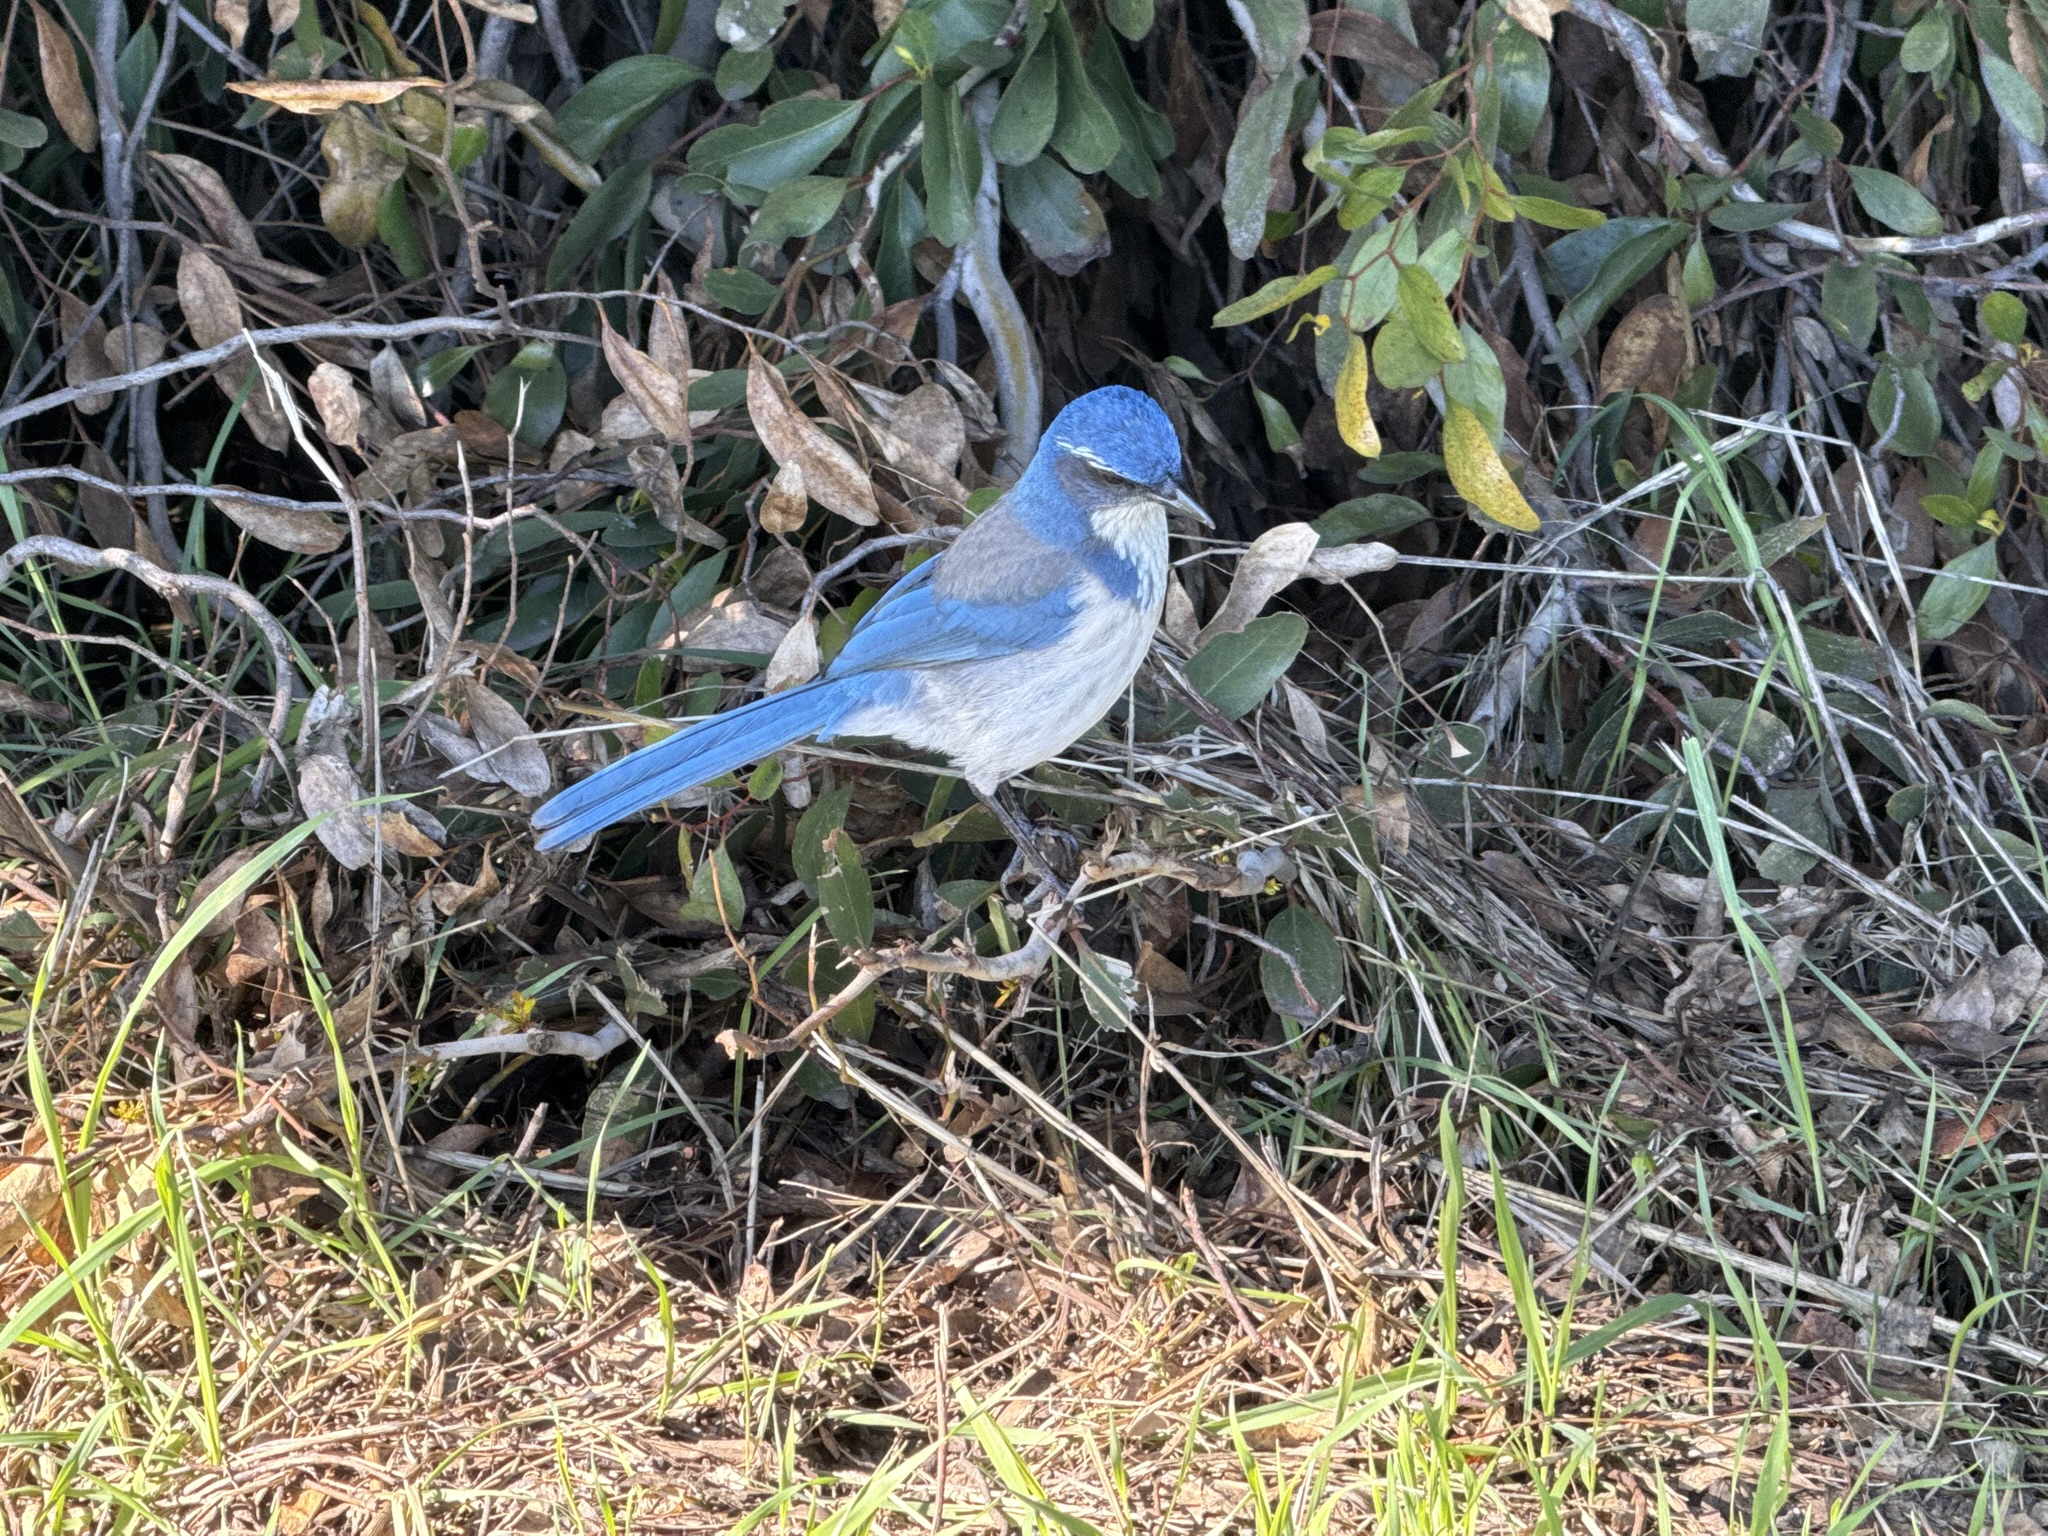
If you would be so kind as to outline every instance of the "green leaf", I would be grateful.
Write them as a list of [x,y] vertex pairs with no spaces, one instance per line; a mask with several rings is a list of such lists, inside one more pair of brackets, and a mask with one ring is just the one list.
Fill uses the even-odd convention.
[[1344,1003],[1344,960],[1336,939],[1327,923],[1309,907],[1293,906],[1276,913],[1267,923],[1263,938],[1282,955],[1265,949],[1260,956],[1260,979],[1268,1001],[1276,1012],[1303,1025],[1315,1023]]
[[719,39],[734,47],[750,50],[765,50],[776,39],[793,0],[722,0],[716,12],[713,29]]
[[1686,33],[1701,76],[1743,77],[1751,73],[1769,21],[1769,0],[1689,0],[1685,8]]
[[872,882],[851,835],[843,826],[833,829],[824,840],[818,880],[818,897],[827,928],[842,947],[849,949],[864,948],[872,942],[875,920]]
[[[756,273],[743,269],[710,269],[704,274],[703,285],[707,293],[718,306],[738,313],[756,316],[763,314],[780,299],[780,289]],[[708,409],[713,407],[697,405],[693,388],[692,409]]]
[[1739,748],[1748,761],[1768,778],[1788,768],[1796,755],[1798,742],[1792,731],[1776,715],[1744,698],[1703,697],[1690,701],[1685,708],[1702,735],[1715,737],[1731,749]]
[[1405,311],[1397,311],[1384,322],[1373,338],[1371,372],[1380,385],[1387,390],[1417,390],[1437,376],[1441,366],[1440,361],[1421,344]]
[[1284,405],[1268,393],[1254,386],[1252,391],[1261,416],[1268,445],[1276,452],[1282,452],[1297,445],[1300,440],[1299,433]]
[[161,59],[160,45],[154,24],[146,24],[137,28],[119,54],[116,66],[117,94],[123,106],[130,115],[138,111]]
[[1800,205],[1764,202],[1731,201],[1718,205],[1709,212],[1709,221],[1717,228],[1731,232],[1753,232],[1762,230],[1794,217],[1802,210]]
[[426,359],[417,370],[415,382],[421,396],[429,399],[442,392],[462,371],[481,348],[476,346],[459,346],[446,349]]
[[1046,24],[1057,67],[1057,118],[1050,142],[1073,169],[1084,176],[1105,170],[1116,158],[1121,142],[1116,122],[1090,82],[1065,5],[1054,4]]
[[2027,313],[2023,302],[2013,294],[2000,290],[1992,290],[1979,301],[1979,319],[1985,331],[1995,340],[2015,346],[2025,340],[2027,329]]
[[1040,156],[1051,138],[1058,117],[1059,85],[1056,49],[1041,35],[1027,46],[1027,52],[1004,90],[990,128],[989,149],[998,163],[1007,166],[1028,164]]
[[1399,267],[1397,275],[1397,290],[1402,313],[1420,346],[1440,362],[1454,361],[1465,356],[1465,347],[1437,280],[1425,266],[1416,264]]
[[2039,146],[2048,134],[2048,123],[2040,96],[2017,68],[1980,46],[1980,64],[1985,85],[2000,112],[2028,142]]
[[1822,278],[1822,313],[1828,324],[1840,337],[1859,349],[1867,348],[1876,327],[1878,316],[1878,299],[1875,267],[1868,260],[1852,267],[1838,259],[1829,261]]
[[791,836],[790,853],[793,870],[812,899],[818,899],[821,881],[827,864],[826,843],[843,825],[850,806],[853,789],[850,785],[816,798],[799,819]]
[[972,233],[975,220],[974,205],[981,178],[981,156],[979,138],[964,122],[958,97],[952,87],[931,79],[922,85],[922,107],[925,132],[923,154],[927,223],[932,236],[946,246],[957,247]]
[[740,101],[754,94],[766,80],[774,65],[774,51],[770,48],[747,51],[735,48],[726,51],[719,59],[714,78],[715,87],[723,100],[730,102]]
[[378,238],[390,251],[402,275],[413,282],[424,278],[431,269],[422,243],[419,238],[408,203],[405,179],[400,177],[385,188],[378,206]]
[[810,176],[793,178],[771,190],[755,217],[746,242],[758,246],[778,246],[792,238],[806,238],[817,233],[831,220],[843,201],[849,184],[846,178]]
[[[1573,295],[1559,317],[1560,338],[1567,352],[1575,351],[1619,297],[1660,264],[1667,255],[1694,234],[1690,226],[1680,221],[1642,221],[1650,226],[1624,238],[1608,253],[1589,282],[1580,288],[1565,278],[1565,291]],[[1625,221],[1615,219],[1602,228],[1569,234],[1553,244],[1551,251],[1568,242],[1603,234]]]
[[1130,973],[1126,964],[1118,961],[1119,969],[1114,969],[1083,940],[1075,943],[1075,953],[1069,958],[1064,948],[1055,948],[1054,954],[1074,967],[1085,1006],[1099,1025],[1112,1031],[1129,1030],[1132,1022],[1132,1007],[1126,980]]
[[1086,264],[1108,253],[1110,246],[1105,214],[1077,177],[1053,156],[1042,155],[1025,164],[1007,168],[1002,175],[1002,195],[1005,213],[1035,257],[1059,276],[1072,276]]
[[1867,413],[1875,431],[1880,435],[1891,431],[1890,450],[1906,457],[1923,457],[1933,452],[1940,435],[1941,423],[1938,403],[1931,384],[1920,370],[1887,353],[1880,356],[1880,366],[1871,383]]
[[646,211],[653,179],[650,160],[634,160],[610,174],[596,192],[588,197],[555,244],[545,271],[548,287],[560,289],[588,256],[623,236]]
[[891,49],[914,74],[921,78],[928,77],[942,56],[942,50],[936,26],[929,12],[921,9],[906,7],[897,20],[891,39]]
[[1546,197],[1515,195],[1508,200],[1517,214],[1542,227],[1566,231],[1593,228],[1606,222],[1606,215],[1597,210],[1579,207]]
[[0,142],[16,149],[31,150],[41,148],[48,140],[48,127],[41,119],[13,111],[0,110]]
[[1935,6],[1923,13],[1907,31],[1898,56],[1900,67],[1908,73],[1933,73],[1944,69],[1953,61],[1953,30],[1946,7]]
[[1155,15],[1154,0],[1107,0],[1106,13],[1112,27],[1127,40],[1134,42],[1141,40],[1152,28]]
[[1302,76],[1299,65],[1291,65],[1256,95],[1248,98],[1241,111],[1238,127],[1226,156],[1222,207],[1229,250],[1236,258],[1248,260],[1257,252],[1264,236],[1267,207],[1274,188],[1272,163],[1288,133],[1296,84]]
[[1090,83],[1116,123],[1119,149],[1106,172],[1119,187],[1141,202],[1158,196],[1162,185],[1153,160],[1172,154],[1173,138],[1170,123],[1138,95],[1128,73],[1121,49],[1111,28],[1098,28],[1085,59]]
[[1807,842],[1823,849],[1832,849],[1833,835],[1820,790],[1773,785],[1767,793],[1765,811],[1805,842],[1773,839],[1758,853],[1754,863],[1761,878],[1779,885],[1798,884],[1821,859],[1806,849]]
[[2011,735],[2013,729],[2000,724],[1980,707],[1962,698],[1945,698],[1929,702],[1921,713],[1922,719],[1955,719],[1963,721],[1974,729],[1994,735]]
[[558,137],[581,159],[594,162],[620,137],[677,94],[706,77],[703,69],[669,57],[651,54],[625,58],[609,66],[589,81],[554,115]]
[[1975,530],[1979,528],[1980,511],[1963,497],[1929,492],[1922,497],[1922,504],[1925,511],[1938,522],[1957,529]]
[[1490,40],[1490,61],[1483,58],[1475,77],[1479,91],[1495,85],[1499,92],[1499,146],[1511,154],[1522,154],[1531,147],[1543,118],[1549,111],[1551,72],[1548,53],[1542,42],[1515,22],[1503,21]]
[[681,919],[723,924],[737,928],[744,920],[744,895],[742,886],[725,843],[721,841],[698,867],[691,881],[689,897],[677,914]]
[[1396,485],[1443,473],[1446,465],[1440,455],[1428,452],[1390,452],[1359,470],[1359,478],[1375,484]]
[[1336,275],[1337,269],[1334,265],[1324,265],[1304,274],[1273,279],[1251,294],[1216,312],[1211,324],[1218,327],[1242,324],[1287,307],[1317,289]]
[[1940,234],[1944,226],[1941,216],[1933,204],[1910,184],[1894,174],[1870,167],[1848,166],[1859,202],[1870,217],[1903,235],[1924,237]]
[[737,186],[766,192],[787,179],[813,171],[852,131],[864,106],[863,100],[832,101],[815,98],[795,98],[766,107],[756,124],[721,127],[705,134],[690,150],[687,161],[692,170],[722,178]]
[[1999,575],[1995,540],[1986,540],[1948,562],[1934,577],[1919,602],[1917,615],[1919,632],[1924,639],[1941,640],[1951,636],[1976,614],[1988,597],[1991,588],[1986,583]]
[[1792,120],[1801,142],[1816,156],[1822,159],[1830,159],[1839,154],[1845,141],[1842,130],[1830,121],[1821,117],[1810,108],[1802,105],[1793,111]]
[[1408,497],[1390,493],[1380,493],[1341,502],[1315,519],[1312,526],[1318,534],[1319,546],[1326,548],[1389,535],[1428,519],[1430,515],[1425,507]]
[[1715,274],[1703,240],[1692,241],[1683,262],[1681,277],[1685,302],[1690,308],[1698,309],[1713,299],[1717,290]]
[[1308,623],[1297,613],[1280,613],[1261,616],[1237,633],[1217,636],[1192,657],[1185,668],[1188,683],[1224,716],[1235,720],[1256,708],[1295,659],[1307,637]]
[[1291,71],[1306,49],[1309,35],[1308,5],[1305,0],[1234,0],[1230,10],[1250,44],[1261,72],[1271,78]]

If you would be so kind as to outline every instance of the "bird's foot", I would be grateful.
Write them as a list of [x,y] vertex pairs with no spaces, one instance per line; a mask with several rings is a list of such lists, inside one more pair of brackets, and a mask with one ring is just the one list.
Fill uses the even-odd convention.
[[998,884],[1005,891],[1027,874],[1035,879],[1036,883],[1024,905],[1035,906],[1050,892],[1064,900],[1070,883],[1080,866],[1081,842],[1076,835],[1062,827],[1047,823],[1029,826],[1031,837],[1028,842],[1020,840]]

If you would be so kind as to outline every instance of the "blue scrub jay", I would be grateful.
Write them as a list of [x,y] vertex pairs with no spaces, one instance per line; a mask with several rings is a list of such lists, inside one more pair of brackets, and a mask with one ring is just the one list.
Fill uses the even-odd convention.
[[1176,509],[1214,526],[1180,484],[1181,447],[1163,410],[1137,390],[1107,386],[1076,399],[1053,420],[1023,476],[947,548],[892,587],[860,623],[821,678],[710,718],[609,765],[547,801],[533,815],[539,850],[559,849],[698,784],[801,742],[883,737],[949,758],[1019,842],[1019,852],[1043,868],[1027,823],[999,797],[1004,782],[1067,748],[1102,718],[1128,685],[1146,654],[1161,613],[1168,575],[1167,511]]

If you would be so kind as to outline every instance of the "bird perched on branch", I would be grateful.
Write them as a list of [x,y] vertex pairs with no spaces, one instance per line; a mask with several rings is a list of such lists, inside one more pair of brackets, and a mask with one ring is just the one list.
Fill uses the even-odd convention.
[[1179,511],[1214,526],[1181,484],[1181,446],[1163,410],[1137,390],[1110,386],[1083,395],[1058,413],[1019,480],[942,552],[892,587],[860,623],[821,678],[708,719],[609,765],[542,804],[533,817],[539,850],[560,849],[694,786],[800,743],[878,737],[947,757],[1019,842],[1019,852],[1042,867],[1028,823],[1000,794],[1005,782],[1067,748],[1102,718],[1128,685],[1146,653],[1161,613],[1168,577],[1168,511]]

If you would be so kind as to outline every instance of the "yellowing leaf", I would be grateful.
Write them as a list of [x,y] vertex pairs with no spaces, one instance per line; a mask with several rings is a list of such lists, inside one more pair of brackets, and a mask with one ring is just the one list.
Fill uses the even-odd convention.
[[1304,274],[1277,278],[1264,285],[1257,291],[1218,311],[1212,319],[1212,325],[1220,327],[1241,324],[1286,307],[1312,292],[1338,274],[1335,265],[1324,265]]
[[1479,511],[1496,523],[1521,532],[1539,532],[1542,525],[1498,453],[1480,419],[1469,409],[1454,402],[1448,406],[1443,432],[1444,459],[1454,488]]
[[1338,430],[1344,442],[1363,458],[1377,458],[1382,451],[1381,441],[1368,404],[1369,365],[1367,348],[1362,338],[1354,332],[1348,338],[1345,356],[1336,382],[1335,402]]
[[306,116],[330,113],[346,105],[375,105],[389,102],[414,88],[439,88],[443,82],[424,79],[400,80],[295,80],[270,79],[251,83],[229,82],[227,89]]

